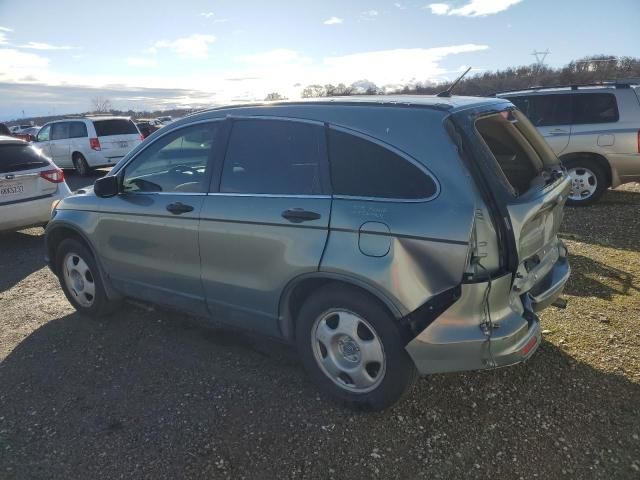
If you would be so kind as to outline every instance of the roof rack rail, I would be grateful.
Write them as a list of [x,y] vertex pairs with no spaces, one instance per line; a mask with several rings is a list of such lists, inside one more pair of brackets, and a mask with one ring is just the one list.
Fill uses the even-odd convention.
[[494,95],[506,93],[530,91],[535,91],[555,89],[568,88],[572,90],[578,90],[579,88],[590,87],[611,87],[624,89],[625,88],[630,88],[631,86],[640,85],[640,79],[626,79],[622,80],[616,80],[595,82],[564,84],[544,86],[534,86],[497,92]]

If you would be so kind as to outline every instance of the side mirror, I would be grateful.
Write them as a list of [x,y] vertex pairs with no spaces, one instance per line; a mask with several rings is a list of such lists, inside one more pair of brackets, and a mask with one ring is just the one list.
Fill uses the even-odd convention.
[[118,195],[120,192],[120,180],[118,176],[106,176],[96,180],[94,184],[94,192],[98,197],[105,198],[109,198]]

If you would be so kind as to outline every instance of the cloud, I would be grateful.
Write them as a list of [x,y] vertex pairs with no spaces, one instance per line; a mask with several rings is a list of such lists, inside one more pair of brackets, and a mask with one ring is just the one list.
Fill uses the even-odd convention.
[[39,42],[29,42],[23,45],[18,45],[19,49],[20,48],[39,50],[71,50],[77,48],[70,46],[57,46],[45,43]]
[[0,73],[0,80],[14,80],[29,76],[37,76],[42,74],[49,66],[50,60],[46,58],[36,54],[22,52],[14,49],[4,48],[0,48],[0,65],[2,65],[2,70]]
[[445,15],[450,9],[449,5],[448,4],[440,3],[433,3],[435,4],[430,4],[426,7],[430,9],[432,13],[438,15]]
[[211,12],[205,12],[198,14],[201,16],[205,18],[210,19],[215,23],[223,23],[228,22],[228,19],[224,18],[217,18],[216,14],[215,13],[210,11]]
[[429,8],[433,14],[441,15],[475,17],[495,14],[504,11],[513,6],[521,2],[523,0],[470,0],[465,4],[460,7],[454,8],[449,4],[443,3],[428,4],[425,8]]
[[335,57],[324,58],[324,62],[327,72],[333,81],[352,82],[362,78],[366,78],[380,85],[403,83],[432,79],[443,75],[446,71],[438,64],[444,57],[455,54],[476,52],[488,49],[487,45],[467,44],[451,46],[431,48],[396,49],[367,52]]
[[13,29],[6,27],[0,26],[0,31],[9,32],[13,32]]
[[333,16],[323,22],[326,25],[330,25],[341,24],[343,23],[343,19],[335,16]]
[[399,9],[403,10],[407,8],[402,4],[400,3],[394,3],[394,6]]
[[213,43],[216,39],[216,36],[205,34],[193,34],[187,37],[183,37],[172,41],[163,40],[156,42],[150,50],[150,53],[154,53],[161,49],[168,49],[172,51],[182,58],[195,59],[204,59],[208,58],[209,48],[209,44]]
[[258,66],[267,66],[276,68],[283,64],[302,63],[308,63],[312,62],[309,58],[301,56],[298,52],[288,49],[276,49],[272,50],[242,57],[241,60],[247,63]]
[[154,58],[142,57],[129,57],[126,59],[126,63],[131,66],[146,67],[153,67],[157,66],[157,62]]
[[372,10],[374,9],[362,12],[362,17],[367,18],[374,18],[378,16],[379,14],[380,13],[376,10]]

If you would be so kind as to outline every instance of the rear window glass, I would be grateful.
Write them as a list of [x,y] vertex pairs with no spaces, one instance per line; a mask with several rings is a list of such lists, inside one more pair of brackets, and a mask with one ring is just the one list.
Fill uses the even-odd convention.
[[497,115],[493,115],[479,119],[476,123],[476,128],[491,152],[504,176],[512,188],[512,193],[517,196],[527,191],[532,186],[532,182],[538,177],[544,166],[543,161],[531,144],[527,141],[524,130],[519,127],[519,123],[511,113],[505,111]]
[[339,195],[365,197],[373,197],[399,199],[423,199],[431,197],[436,193],[437,187],[435,181],[408,160],[386,148],[366,139],[336,130],[330,130],[329,137],[329,155],[331,167],[331,177],[334,193]]
[[98,137],[131,134],[138,134],[138,131],[135,125],[131,120],[123,119],[111,119],[109,120],[105,120],[93,121],[95,128]]
[[574,124],[583,124],[604,123],[617,122],[619,119],[618,109],[615,96],[613,94],[601,93],[588,93],[582,94],[574,95],[573,102],[573,110]]
[[40,150],[28,145],[22,145],[14,144],[4,145],[0,144],[0,173],[7,173],[44,167],[50,165],[50,162],[42,155]]

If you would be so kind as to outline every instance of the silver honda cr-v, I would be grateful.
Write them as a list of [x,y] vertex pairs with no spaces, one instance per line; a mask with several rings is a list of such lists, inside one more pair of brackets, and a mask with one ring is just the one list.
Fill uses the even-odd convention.
[[48,260],[68,299],[80,313],[106,315],[126,297],[167,306],[215,321],[295,343],[306,369],[318,385],[348,405],[380,410],[400,398],[417,374],[492,368],[526,360],[542,340],[536,312],[557,300],[569,275],[567,251],[556,236],[571,183],[557,158],[527,119],[506,99],[401,97],[362,97],[324,101],[219,108],[192,115],[155,132],[94,185],[58,203],[46,230]]

